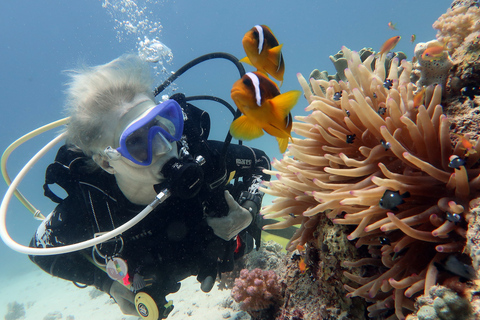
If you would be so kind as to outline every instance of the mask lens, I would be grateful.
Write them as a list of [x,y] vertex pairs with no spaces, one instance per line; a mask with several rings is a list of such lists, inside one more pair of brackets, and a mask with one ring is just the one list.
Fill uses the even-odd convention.
[[165,154],[171,151],[172,149],[172,145],[165,138],[160,132],[159,132],[154,135],[154,136],[152,140],[152,154],[158,156]]
[[126,148],[129,154],[136,160],[140,162],[145,162],[148,158],[148,132],[147,128],[140,128],[128,136],[125,141]]
[[120,140],[120,146],[117,150],[125,157],[138,164],[143,165],[151,165],[153,155],[161,155],[169,152],[172,148],[171,142],[180,140],[183,130],[183,115],[180,107],[174,100],[169,100],[151,109],[148,114],[130,124],[121,135]]
[[154,123],[152,126],[156,126],[160,128],[161,128],[172,137],[174,137],[176,133],[176,130],[174,125],[171,121],[167,119],[157,115],[155,118]]

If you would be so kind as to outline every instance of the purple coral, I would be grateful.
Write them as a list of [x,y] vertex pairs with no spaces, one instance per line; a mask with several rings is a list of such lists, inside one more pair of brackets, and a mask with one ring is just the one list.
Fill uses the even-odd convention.
[[241,309],[247,311],[254,311],[268,308],[278,300],[281,296],[281,290],[276,273],[273,271],[268,271],[257,268],[251,271],[244,269],[241,270],[239,278],[235,279],[235,285],[232,291],[232,296],[236,302],[241,303]]

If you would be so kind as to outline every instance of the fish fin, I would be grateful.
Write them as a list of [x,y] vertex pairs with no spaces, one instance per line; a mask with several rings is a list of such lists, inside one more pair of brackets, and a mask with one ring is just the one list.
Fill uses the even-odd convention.
[[288,145],[288,139],[290,138],[280,138],[276,137],[279,147],[281,153],[283,153],[285,152]]
[[283,46],[283,44],[281,44],[268,50],[268,60],[269,60],[276,65],[281,61],[280,57],[281,55],[281,50]]
[[270,78],[268,73],[266,71],[262,70],[261,70],[257,68],[256,72],[258,72],[265,76],[265,77]]
[[237,139],[250,140],[257,138],[263,135],[263,129],[254,124],[247,116],[243,115],[233,121],[230,127],[230,132],[233,137]]
[[252,66],[254,66],[248,57],[245,57],[241,59],[238,61],[241,62],[248,64]]
[[293,90],[286,92],[275,97],[269,100],[272,106],[272,114],[279,119],[283,119],[288,116],[288,115],[297,102],[301,94],[301,92],[297,90]]

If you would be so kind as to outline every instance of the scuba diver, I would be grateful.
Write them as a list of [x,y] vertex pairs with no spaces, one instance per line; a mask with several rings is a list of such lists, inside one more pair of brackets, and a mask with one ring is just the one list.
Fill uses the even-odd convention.
[[[147,216],[132,227],[107,241],[74,252],[51,255],[30,255],[30,259],[42,269],[51,275],[71,281],[78,286],[94,286],[114,298],[124,314],[139,315],[144,319],[153,320],[166,318],[173,308],[172,302],[167,302],[166,296],[179,290],[181,280],[195,274],[203,292],[209,292],[218,276],[233,269],[235,260],[259,246],[262,220],[258,213],[263,195],[258,189],[262,181],[271,179],[263,170],[270,168],[270,160],[263,151],[238,144],[230,144],[231,135],[225,142],[208,140],[210,121],[208,113],[190,104],[184,94],[175,94],[161,103],[155,102],[155,97],[174,80],[168,80],[152,94],[152,81],[147,63],[133,55],[125,55],[106,64],[73,73],[67,92],[67,108],[70,118],[65,130],[66,142],[59,150],[54,162],[46,170],[45,195],[58,204],[39,226],[29,246],[35,248],[61,247],[98,237],[125,223],[157,199],[157,205]],[[57,184],[67,192],[63,198],[52,191],[51,184]]]

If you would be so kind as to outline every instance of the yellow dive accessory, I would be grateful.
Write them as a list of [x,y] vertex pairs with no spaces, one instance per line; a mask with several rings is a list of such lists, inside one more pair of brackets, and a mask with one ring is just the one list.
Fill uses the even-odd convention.
[[[160,312],[159,311],[156,303],[152,297],[148,294],[144,292],[140,292],[135,295],[135,306],[137,311],[142,319],[149,320],[158,320],[160,316]],[[173,310],[173,301],[169,300],[163,307],[162,319],[167,317],[169,313]]]
[[159,311],[157,306],[154,300],[151,296],[144,292],[140,292],[135,295],[135,305],[137,312],[138,312],[142,319],[149,320],[158,320],[159,316]]

